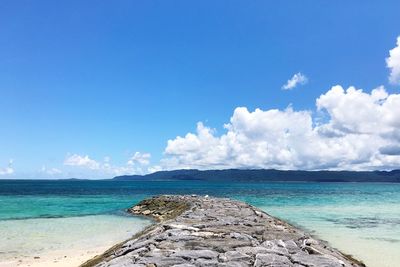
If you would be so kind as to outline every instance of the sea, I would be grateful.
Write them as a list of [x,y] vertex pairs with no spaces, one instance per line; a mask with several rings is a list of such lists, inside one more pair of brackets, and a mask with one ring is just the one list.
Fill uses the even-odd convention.
[[150,224],[149,220],[127,214],[125,210],[145,198],[162,194],[192,194],[231,198],[247,202],[263,210],[269,214],[284,220],[327,242],[332,246],[363,261],[369,267],[391,267],[400,266],[400,184],[390,183],[326,183],[304,182],[235,182],[167,180],[155,181],[71,180],[0,180],[0,267],[2,262],[22,262],[26,259],[39,258],[55,251],[83,251],[98,247],[108,247],[126,239]]

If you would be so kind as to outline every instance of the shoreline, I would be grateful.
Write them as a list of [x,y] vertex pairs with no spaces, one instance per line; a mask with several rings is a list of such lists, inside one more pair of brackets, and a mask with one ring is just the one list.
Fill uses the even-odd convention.
[[113,246],[102,254],[95,257],[80,265],[82,267],[90,267],[123,266],[131,264],[135,266],[218,266],[267,266],[272,262],[281,266],[347,266],[361,267],[366,265],[362,262],[331,247],[327,242],[317,239],[284,221],[271,216],[259,209],[245,203],[224,198],[214,198],[195,196],[159,196],[144,200],[128,210],[130,213],[152,218],[155,222],[129,239]]
[[106,215],[102,214],[98,215],[80,216],[60,218],[40,218],[24,220],[14,220],[0,221],[0,227],[1,231],[0,235],[3,239],[0,245],[0,267],[37,267],[44,266],[67,267],[79,266],[81,263],[101,254],[116,243],[129,238],[142,229],[151,224],[151,220],[132,216]]
[[110,247],[104,246],[83,250],[81,249],[57,250],[50,252],[46,252],[46,254],[40,254],[40,256],[26,256],[20,257],[13,259],[7,259],[6,261],[0,262],[0,267],[14,267],[23,266],[36,267],[47,266],[64,267],[79,266],[83,262],[89,260],[94,257],[102,253]]

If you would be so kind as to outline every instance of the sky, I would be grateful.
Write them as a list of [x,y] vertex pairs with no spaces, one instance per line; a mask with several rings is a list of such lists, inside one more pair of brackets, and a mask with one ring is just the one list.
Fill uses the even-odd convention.
[[400,168],[400,1],[91,1],[6,1],[0,1],[0,178],[107,178],[124,174],[143,174],[160,170],[191,168],[205,169],[248,168],[359,170],[387,170]]

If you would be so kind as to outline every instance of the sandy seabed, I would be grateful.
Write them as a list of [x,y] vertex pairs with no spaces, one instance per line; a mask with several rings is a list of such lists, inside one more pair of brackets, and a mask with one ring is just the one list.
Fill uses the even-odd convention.
[[101,254],[114,245],[131,237],[151,223],[149,220],[145,220],[132,216],[100,215],[64,218],[50,218],[19,220],[10,220],[0,221],[0,267],[46,267],[50,266],[61,267],[76,267],[97,255]]
[[95,256],[100,254],[109,248],[108,246],[106,247],[100,247],[88,250],[64,250],[48,252],[42,255],[32,256],[24,256],[18,257],[4,261],[0,261],[0,267],[14,267],[18,266],[23,267],[45,267],[49,266],[62,267],[76,267]]

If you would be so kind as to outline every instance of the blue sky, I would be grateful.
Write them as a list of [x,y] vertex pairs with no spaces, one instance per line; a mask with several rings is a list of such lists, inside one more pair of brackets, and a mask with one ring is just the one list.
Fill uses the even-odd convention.
[[[308,163],[285,165],[273,164],[265,158],[255,161],[236,158],[238,165],[222,164],[220,158],[215,162],[203,161],[197,165],[189,165],[189,159],[182,159],[180,154],[194,151],[186,141],[181,144],[186,148],[177,151],[175,143],[168,145],[167,141],[191,132],[196,135],[196,123],[201,121],[218,138],[227,133],[223,125],[229,123],[237,107],[246,107],[251,114],[257,108],[266,111],[273,109],[284,111],[290,104],[294,111],[310,111],[313,122],[333,119],[326,105],[321,108],[329,113],[327,118],[320,115],[316,107],[316,99],[330,90],[332,86],[339,84],[345,89],[353,85],[367,93],[383,84],[387,95],[399,95],[400,85],[388,81],[390,71],[385,60],[396,45],[396,38],[400,35],[399,2],[394,1],[219,1],[29,1],[0,1],[0,166],[5,174],[3,178],[88,176],[105,177],[113,175],[95,166],[86,171],[83,165],[66,164],[71,156],[79,156],[78,162],[95,161],[101,165],[108,164],[121,167],[138,152],[135,163],[141,165],[139,158],[147,153],[144,164],[126,172],[145,172],[158,169],[186,167],[273,167],[315,169],[330,167],[332,162],[314,165]],[[297,72],[307,76],[307,81],[290,90],[282,90],[282,86]],[[392,168],[397,166],[397,155],[391,155],[391,159],[380,165],[374,163],[374,168]],[[376,149],[396,148],[398,139],[391,139],[389,143],[380,142]],[[331,166],[346,168],[353,166],[347,158]],[[167,153],[175,163],[163,163]],[[203,151],[190,159],[205,156]],[[52,168],[59,171],[44,173]],[[234,155],[225,155],[224,161]]]

